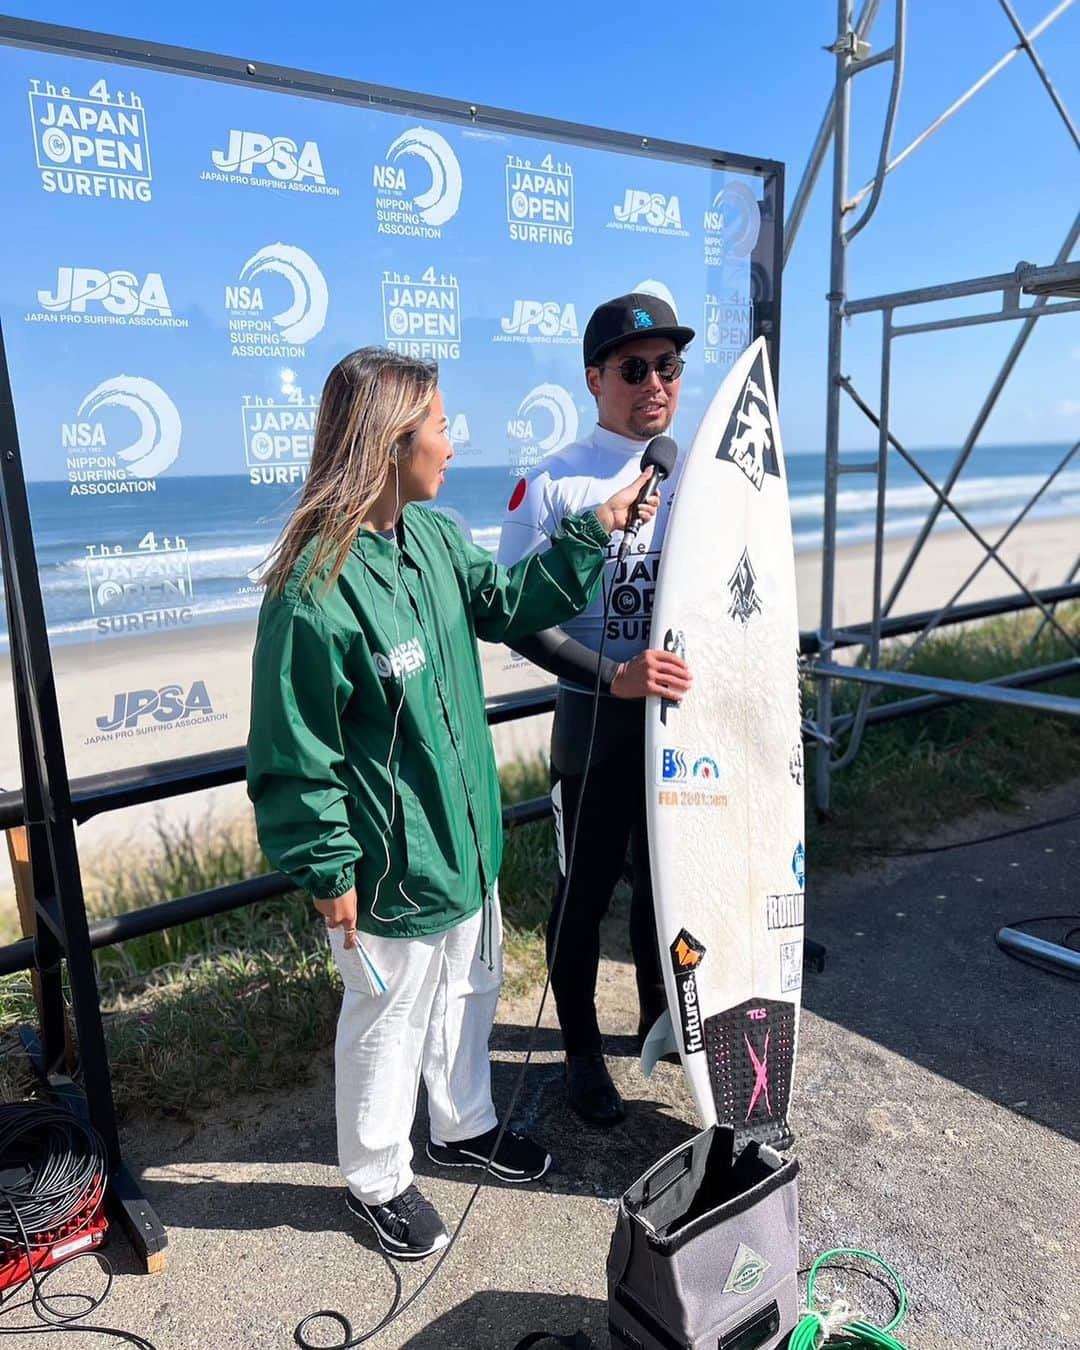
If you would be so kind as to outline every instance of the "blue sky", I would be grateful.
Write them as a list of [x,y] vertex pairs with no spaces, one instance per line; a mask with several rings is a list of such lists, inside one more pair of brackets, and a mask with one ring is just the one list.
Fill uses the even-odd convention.
[[[345,76],[479,103],[785,160],[790,203],[832,85],[835,6],[825,0],[792,0],[737,7],[722,3],[584,5],[555,0],[542,7],[483,3],[340,6],[325,0],[228,6],[195,1],[173,8],[100,0],[93,5],[11,3],[12,14]],[[1021,55],[889,180],[879,214],[852,247],[851,297],[1009,270],[1020,260],[1052,262],[1080,200],[1080,159],[1029,62]],[[1015,333],[1015,324],[997,324],[950,334],[905,338],[894,349],[894,428],[911,446],[954,444],[961,439]],[[1014,43],[1014,34],[996,0],[914,1],[910,17],[907,74],[894,146],[901,148]],[[781,412],[789,450],[819,448],[823,439],[828,230],[828,167],[785,274]],[[1040,323],[986,432],[988,442],[1062,442],[1080,436],[1080,314]],[[1064,14],[1038,42],[1038,51],[1075,119],[1080,121],[1080,3]],[[856,80],[852,185],[861,185],[873,170],[889,77],[888,66]],[[869,316],[850,323],[844,368],[876,404],[879,321]],[[854,411],[844,419],[845,444],[868,445],[871,430]],[[1020,18],[1031,27],[1051,9],[1050,0],[1017,0]],[[885,0],[872,37],[876,51],[890,41],[893,6]]]

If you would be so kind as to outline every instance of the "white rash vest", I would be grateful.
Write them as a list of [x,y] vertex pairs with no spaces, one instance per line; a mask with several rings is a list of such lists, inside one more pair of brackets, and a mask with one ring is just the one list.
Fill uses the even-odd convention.
[[[550,453],[514,488],[502,527],[497,561],[507,566],[546,546],[559,529],[564,516],[596,508],[640,476],[640,459],[648,442],[624,437],[597,425],[589,437]],[[661,486],[661,504],[655,520],[643,524],[624,563],[615,563],[622,536],[618,531],[611,538],[601,589],[585,611],[564,623],[561,630],[594,653],[599,650],[604,610],[608,612],[605,656],[616,662],[627,661],[650,646],[650,623],[662,541],[682,463],[681,456],[670,479]]]

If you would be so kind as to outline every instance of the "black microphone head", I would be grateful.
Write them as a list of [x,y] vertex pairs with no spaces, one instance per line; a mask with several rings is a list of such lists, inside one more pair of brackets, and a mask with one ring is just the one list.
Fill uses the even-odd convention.
[[641,471],[655,470],[666,479],[673,471],[678,454],[678,446],[670,436],[660,435],[653,438],[646,447],[640,463]]

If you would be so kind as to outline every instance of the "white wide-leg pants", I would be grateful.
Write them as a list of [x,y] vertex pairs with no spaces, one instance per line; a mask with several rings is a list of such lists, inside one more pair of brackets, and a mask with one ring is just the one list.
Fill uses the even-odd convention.
[[339,1163],[347,1185],[357,1198],[369,1204],[383,1203],[398,1195],[413,1181],[411,1133],[422,1071],[428,1095],[431,1140],[450,1144],[485,1133],[498,1123],[491,1095],[488,1044],[502,979],[502,925],[497,893],[469,920],[436,935],[414,938],[390,938],[359,933],[360,946],[345,951],[343,932],[329,929],[332,950],[345,987],[336,1036],[335,1083]]

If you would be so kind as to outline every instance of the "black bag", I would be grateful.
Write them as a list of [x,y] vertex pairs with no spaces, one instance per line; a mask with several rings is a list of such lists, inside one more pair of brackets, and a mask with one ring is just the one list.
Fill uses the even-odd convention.
[[614,1350],[772,1350],[794,1329],[798,1319],[798,1239],[797,1162],[752,1141],[735,1157],[735,1130],[714,1125],[651,1167],[621,1198],[608,1260],[609,1329]]

